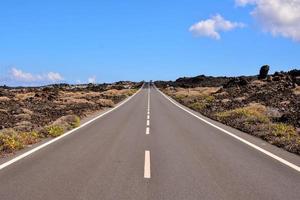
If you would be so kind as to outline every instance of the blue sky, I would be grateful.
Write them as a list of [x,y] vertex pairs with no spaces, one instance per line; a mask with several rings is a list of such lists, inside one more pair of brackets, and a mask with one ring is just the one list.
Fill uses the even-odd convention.
[[[212,75],[248,75],[257,74],[260,66],[264,64],[269,64],[273,72],[279,70],[287,70],[299,67],[300,56],[300,43],[297,36],[286,34],[284,27],[280,27],[280,32],[274,32],[268,24],[264,24],[263,13],[255,15],[249,14],[255,10],[265,13],[254,0],[239,0],[251,2],[243,6],[238,6],[236,0],[187,0],[183,1],[175,0],[153,0],[149,1],[133,0],[118,1],[114,0],[107,1],[91,0],[84,1],[68,0],[53,0],[49,1],[31,0],[21,1],[12,0],[0,2],[0,84],[17,85],[41,84],[53,81],[73,83],[90,81],[103,82],[111,82],[121,80],[166,80],[175,79],[180,76],[192,76],[201,74]],[[220,35],[219,39],[213,38],[208,35],[194,34],[189,30],[192,25],[211,19],[218,14],[231,23],[242,23],[244,27],[235,27],[228,30],[217,30]],[[294,25],[296,30],[300,27],[298,19]],[[56,78],[52,79],[49,73],[53,73]]]

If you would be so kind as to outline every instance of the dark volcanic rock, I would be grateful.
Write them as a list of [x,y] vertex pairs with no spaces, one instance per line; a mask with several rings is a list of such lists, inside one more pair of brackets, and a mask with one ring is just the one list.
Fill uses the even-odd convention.
[[288,73],[291,77],[292,81],[298,85],[300,85],[300,70],[295,69],[288,72]]
[[268,76],[268,80],[257,80],[257,77],[253,76],[237,77],[211,77],[203,75],[189,78],[180,78],[173,82],[169,81],[165,82],[161,81],[154,83],[159,87],[163,88],[170,87],[181,87],[185,88],[202,87],[223,87],[214,95],[215,99],[204,111],[206,115],[212,117],[209,113],[220,112],[241,107],[253,102],[259,103],[272,108],[278,108],[278,111],[282,114],[281,118],[276,120],[281,122],[285,122],[296,127],[300,127],[300,95],[295,95],[293,92],[296,83],[300,86],[300,70],[295,69],[288,72],[277,72],[273,75]]
[[[126,95],[122,93],[104,97],[100,92],[102,92],[114,89],[118,91],[118,89],[123,89],[125,82],[116,84],[98,84],[91,87],[85,86],[72,86],[65,84],[60,84],[48,86],[31,88],[22,87],[14,88],[0,88],[0,129],[11,128],[15,128],[21,131],[30,130],[34,128],[41,127],[48,125],[59,117],[70,114],[74,114],[80,117],[84,117],[89,113],[102,109],[105,105],[98,103],[99,99],[107,99],[112,101],[112,104],[117,103],[127,97]],[[128,82],[126,86],[130,88],[134,87],[139,88],[143,83],[134,83]]]
[[225,84],[222,86],[225,88],[235,87],[244,86],[248,84],[248,82],[245,78],[241,77],[237,78],[234,78],[229,81]]
[[184,87],[219,87],[228,82],[229,80],[229,78],[225,77],[214,77],[210,76],[200,75],[201,76],[191,77],[185,77],[177,79],[174,83],[175,83],[175,86]]
[[299,77],[300,75],[300,70],[295,69],[290,71],[287,73],[293,77]]
[[265,65],[261,67],[258,78],[260,79],[264,79],[267,78],[267,77],[269,70],[270,67],[267,65]]

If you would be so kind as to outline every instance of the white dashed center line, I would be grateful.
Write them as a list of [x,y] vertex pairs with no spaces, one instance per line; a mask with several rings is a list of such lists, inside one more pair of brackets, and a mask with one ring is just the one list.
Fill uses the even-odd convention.
[[150,133],[150,128],[148,126],[146,129],[146,135],[149,135]]
[[[151,151],[147,150],[145,152],[144,170],[144,178],[149,179],[151,178],[150,163],[150,152]],[[148,135],[150,134],[150,85],[149,83],[148,93],[147,110],[147,117],[146,126],[146,130],[145,134]]]
[[144,178],[148,178],[147,179],[151,178],[150,163],[150,151],[148,150],[145,151],[145,155],[144,170]]
[[150,83],[149,86],[148,90],[147,103],[147,114],[146,129],[146,133],[147,135],[150,134]]

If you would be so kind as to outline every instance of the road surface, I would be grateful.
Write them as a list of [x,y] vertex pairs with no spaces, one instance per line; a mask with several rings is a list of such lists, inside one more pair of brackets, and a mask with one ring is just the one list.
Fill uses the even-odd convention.
[[[162,200],[235,199],[273,199],[288,199],[295,200],[300,198],[300,172],[244,143],[195,117],[172,103],[152,86],[149,90],[147,83],[135,96],[121,106],[109,113],[72,133],[0,170],[0,200],[7,200],[97,200],[126,200],[142,200],[147,199]],[[265,149],[298,166],[300,162],[299,157],[267,144],[261,140],[214,122],[209,121],[248,141]]]

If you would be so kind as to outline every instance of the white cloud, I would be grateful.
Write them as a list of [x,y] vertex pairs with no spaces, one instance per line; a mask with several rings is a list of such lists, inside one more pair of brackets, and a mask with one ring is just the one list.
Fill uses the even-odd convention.
[[21,70],[16,68],[12,68],[10,71],[10,77],[11,81],[17,81],[30,83],[31,82],[53,82],[62,81],[63,79],[63,77],[58,73],[54,72],[50,72],[46,74],[34,74],[27,72],[25,72]]
[[221,15],[217,14],[209,19],[203,20],[193,25],[189,28],[190,33],[191,32],[196,36],[201,36],[208,37],[219,40],[221,37],[219,32],[222,31],[228,31],[232,30],[236,28],[241,28],[245,26],[243,23],[233,22],[229,21],[224,19]]
[[96,77],[94,75],[93,77],[89,77],[88,79],[88,83],[94,83],[92,84],[96,83]]
[[235,0],[236,4],[236,5],[240,6],[244,6],[248,4],[255,4],[257,0]]
[[58,73],[53,72],[49,72],[47,75],[47,77],[49,80],[54,82],[63,80],[63,77]]
[[12,78],[19,81],[24,81],[28,82],[35,81],[37,77],[35,77],[30,73],[24,72],[21,70],[14,68],[12,68],[11,71],[11,78]]
[[236,0],[236,4],[239,6],[245,6],[251,4],[255,6],[251,14],[261,25],[264,31],[269,32],[275,36],[281,36],[292,39],[296,41],[300,42],[300,0]]

